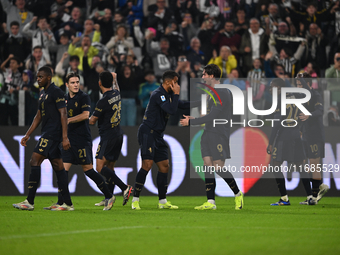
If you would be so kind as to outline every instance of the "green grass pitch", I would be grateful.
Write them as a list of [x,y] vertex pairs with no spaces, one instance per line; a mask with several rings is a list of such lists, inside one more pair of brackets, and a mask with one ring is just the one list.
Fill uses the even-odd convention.
[[194,207],[206,201],[205,197],[167,197],[172,203],[179,206],[179,210],[157,210],[158,197],[141,197],[140,203],[142,210],[138,211],[131,210],[131,200],[126,206],[122,207],[122,196],[118,197],[111,211],[102,211],[103,207],[95,207],[94,203],[99,202],[102,197],[86,197],[74,196],[73,200],[75,208],[74,212],[56,212],[43,210],[43,206],[49,206],[57,197],[36,196],[35,211],[21,211],[12,207],[12,203],[24,201],[24,197],[1,196],[0,201],[0,255],[15,254],[94,254],[238,254],[309,254],[323,254],[327,255],[340,254],[340,198],[324,197],[317,206],[304,206],[298,204],[306,197],[290,197],[291,206],[272,207],[268,204],[277,201],[279,197],[245,197],[245,208],[237,212],[234,208],[234,198],[216,197],[217,211],[195,211]]

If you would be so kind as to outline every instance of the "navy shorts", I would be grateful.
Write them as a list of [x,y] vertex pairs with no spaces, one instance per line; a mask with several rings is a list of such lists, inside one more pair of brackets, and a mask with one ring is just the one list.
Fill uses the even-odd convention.
[[287,140],[279,140],[275,142],[273,147],[272,150],[272,159],[279,162],[287,161],[288,162],[292,162],[296,163],[301,162],[305,159],[305,154],[302,141],[299,137],[295,139]]
[[321,142],[303,141],[303,145],[306,153],[307,158],[309,159],[324,158],[325,156],[325,144],[322,142]]
[[211,132],[208,132],[204,131],[201,138],[201,152],[202,158],[207,157],[212,157],[212,161],[229,159],[230,157],[230,152],[229,139],[224,136]]
[[101,140],[98,146],[96,154],[96,158],[99,159],[103,159],[104,156],[106,160],[111,161],[117,161],[120,155],[123,141],[123,135],[121,135],[119,136],[109,140]]
[[71,145],[70,149],[66,151],[62,149],[61,150],[62,158],[64,163],[70,163],[74,165],[88,165],[93,163],[92,145],[79,146],[75,145]]
[[152,160],[157,163],[161,161],[168,160],[168,147],[162,136],[159,135],[154,133],[154,131],[143,125],[142,124],[139,128],[138,133],[138,140],[140,147],[142,160],[148,160],[146,159]]
[[33,151],[44,156],[49,159],[57,159],[62,158],[60,149],[59,147],[60,143],[59,141],[55,141],[50,139],[45,139],[47,138],[40,137],[40,138],[36,145]]

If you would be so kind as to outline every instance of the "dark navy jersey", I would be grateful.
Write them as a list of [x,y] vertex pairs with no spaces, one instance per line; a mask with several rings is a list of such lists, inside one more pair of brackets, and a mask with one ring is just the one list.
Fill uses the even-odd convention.
[[185,103],[180,100],[178,95],[172,93],[168,93],[162,86],[153,91],[150,97],[150,99],[144,115],[142,125],[145,125],[158,134],[162,136],[165,129],[170,115],[176,114],[177,108],[185,109],[190,108],[190,103],[188,102]]
[[118,136],[124,134],[120,126],[121,115],[121,96],[119,90],[111,90],[104,93],[102,98],[98,101],[93,115],[94,116],[98,117],[98,124],[99,132],[101,140],[108,139],[112,139]]
[[38,108],[41,112],[42,120],[41,134],[42,133],[41,137],[49,139],[56,141],[62,141],[62,132],[61,117],[60,113],[58,109],[66,107],[65,99],[63,91],[53,83],[51,83],[47,90],[42,90],[39,99],[39,104]]
[[320,94],[316,91],[312,89],[310,90],[311,94],[311,98],[310,101],[302,105],[304,105],[304,106],[311,114],[307,120],[303,122],[302,123],[303,140],[307,141],[320,142],[324,142],[325,140],[323,120],[323,109],[322,98]]
[[[222,135],[229,139],[230,135],[230,121],[232,113],[232,97],[230,91],[227,89],[216,89],[217,94],[220,96],[221,102],[217,97],[215,101],[210,97],[207,103],[207,115],[202,117],[190,120],[190,125],[196,125],[205,124],[204,131],[212,132],[217,134]],[[219,119],[228,120],[227,124],[216,124],[214,128],[214,119]]]
[[[276,110],[275,110],[273,119],[277,119],[273,123],[273,127],[269,141],[269,144],[272,145],[276,139],[280,141],[291,140],[300,139],[300,128],[298,124],[297,125],[299,114],[301,113],[298,107],[294,104],[286,104],[286,115],[282,115],[281,106],[281,95],[278,96],[278,101]],[[293,99],[295,98],[294,94],[287,93],[286,99]],[[288,120],[283,122],[284,126],[280,123],[284,120]]]
[[[70,141],[71,145],[85,145],[92,144],[92,140],[89,125],[89,119],[83,121],[75,123],[68,123],[68,137]],[[72,99],[69,94],[66,95],[66,99],[68,118],[76,116],[86,111],[90,112],[91,108],[91,103],[89,95],[79,90],[79,91]]]

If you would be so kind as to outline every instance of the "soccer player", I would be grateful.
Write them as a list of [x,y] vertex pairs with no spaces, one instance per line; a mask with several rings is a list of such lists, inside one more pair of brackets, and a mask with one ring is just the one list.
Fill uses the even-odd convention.
[[[215,105],[212,99],[210,98],[207,104],[207,110],[208,114],[199,118],[195,118],[188,116],[183,116],[186,118],[180,120],[181,126],[197,125],[206,124],[201,139],[201,154],[204,162],[204,166],[206,169],[212,166],[223,168],[225,160],[230,157],[230,125],[218,125],[213,128],[213,120],[217,118],[222,119],[226,119],[230,123],[232,111],[232,99],[230,91],[226,89],[216,89],[221,99],[222,104],[216,99],[217,104]],[[215,193],[216,182],[214,174],[207,171],[205,174],[205,182],[207,198],[207,201],[200,206],[194,208],[198,210],[216,210]],[[219,84],[219,80],[221,76],[220,68],[214,64],[209,64],[204,68],[202,77],[207,84],[214,88],[216,84]],[[223,173],[223,178],[232,190],[235,195],[235,209],[238,210],[242,209],[244,205],[243,200],[243,194],[239,189],[234,178],[230,172]]]
[[30,161],[31,167],[31,171],[28,183],[28,195],[26,200],[20,203],[13,204],[14,208],[25,210],[34,210],[34,200],[41,176],[41,163],[47,158],[51,163],[53,169],[56,173],[59,190],[63,198],[63,204],[52,210],[61,211],[73,211],[74,209],[69,192],[68,185],[67,175],[64,168],[59,145],[62,141],[62,148],[66,150],[70,149],[70,143],[67,136],[67,114],[64,93],[53,83],[51,83],[52,75],[51,69],[46,66],[39,68],[37,75],[37,81],[40,88],[44,88],[40,94],[38,110],[32,124],[21,141],[21,145],[26,146],[26,143],[34,130],[42,123],[41,132],[42,134],[35,148]]
[[[286,116],[281,116],[281,99],[280,101],[281,88],[285,86],[285,81],[279,77],[272,80],[270,86],[270,90],[277,89],[278,100],[277,107],[274,113],[274,119],[278,119],[279,121],[275,121],[273,127],[269,141],[269,144],[267,148],[267,153],[271,155],[271,165],[274,169],[273,171],[281,197],[278,202],[271,204],[273,206],[286,206],[290,204],[285,185],[285,179],[281,167],[283,161],[292,162],[296,165],[299,170],[302,169],[303,160],[305,156],[302,143],[300,136],[299,126],[297,124],[299,109],[293,104],[286,105]],[[281,120],[287,119],[285,125],[290,127],[285,127],[281,125]],[[287,94],[287,98],[295,98],[293,94]],[[302,171],[301,173],[305,179],[306,172]]]
[[[71,147],[68,151],[62,150],[62,157],[67,175],[69,170],[72,165],[81,165],[86,176],[93,180],[105,196],[105,205],[103,210],[110,210],[115,200],[115,198],[109,189],[101,175],[93,169],[92,158],[92,140],[89,125],[89,119],[91,104],[90,97],[85,93],[80,90],[80,76],[76,73],[72,72],[66,75],[66,82],[65,82],[69,92],[66,96],[66,100],[68,117],[68,136],[70,141]],[[63,204],[63,198],[60,192],[58,194],[58,202],[44,209],[49,210],[56,208]]]
[[159,200],[158,207],[160,209],[178,209],[178,206],[172,205],[170,201],[167,201],[166,197],[168,182],[169,161],[168,158],[168,147],[163,139],[164,131],[170,115],[174,115],[178,108],[185,109],[190,108],[190,104],[187,102],[185,103],[179,100],[180,87],[178,84],[179,75],[174,71],[167,71],[163,73],[162,78],[163,82],[161,86],[152,92],[149,103],[146,109],[142,124],[140,126],[138,132],[138,140],[141,150],[142,166],[136,176],[136,180],[134,188],[134,193],[132,203],[132,209],[140,210],[139,199],[140,193],[144,185],[147,175],[151,169],[154,161],[158,167],[157,182]]
[[[124,184],[120,178],[116,174],[114,170],[114,166],[119,157],[123,141],[123,131],[120,126],[121,98],[119,90],[112,88],[114,80],[113,74],[107,71],[102,71],[99,76],[99,86],[103,96],[97,103],[95,110],[89,120],[89,124],[94,125],[98,120],[98,125],[100,137],[100,142],[97,149],[96,158],[96,163],[97,171],[106,177],[110,193],[113,194],[114,186],[116,185],[123,191],[123,206],[127,203],[133,190],[132,186]],[[105,200],[95,205],[101,206],[105,204]]]
[[312,183],[312,196],[307,193],[307,199],[299,204],[307,204],[311,197],[316,205],[329,189],[327,185],[322,183],[321,178],[321,169],[317,168],[325,154],[324,150],[325,144],[325,140],[323,120],[323,107],[321,95],[311,87],[312,83],[312,78],[307,72],[297,75],[296,83],[297,87],[309,90],[311,94],[311,98],[309,102],[304,105],[311,115],[305,115],[300,112],[299,118],[303,121],[302,128],[302,138],[305,151],[309,160],[310,168],[312,171],[312,179],[306,179],[302,180],[304,187],[310,186],[310,180]]

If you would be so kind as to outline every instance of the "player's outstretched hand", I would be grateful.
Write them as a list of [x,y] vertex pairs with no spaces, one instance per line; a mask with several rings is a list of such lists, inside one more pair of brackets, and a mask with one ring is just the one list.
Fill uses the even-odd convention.
[[267,150],[267,154],[271,154],[272,152],[272,145],[268,145]]
[[170,84],[171,90],[172,88],[173,93],[179,95],[180,93],[180,87],[178,83],[177,82],[177,81],[172,80]]
[[62,145],[64,150],[66,150],[70,149],[71,145],[70,146],[70,142],[68,138],[64,139],[63,138]]
[[22,146],[26,146],[25,147],[27,146],[26,143],[29,139],[29,136],[25,135],[21,140],[21,142],[20,142]]
[[194,119],[194,117],[183,115],[184,119],[182,119],[180,120],[180,124],[183,126],[189,126],[189,121],[190,119]]

